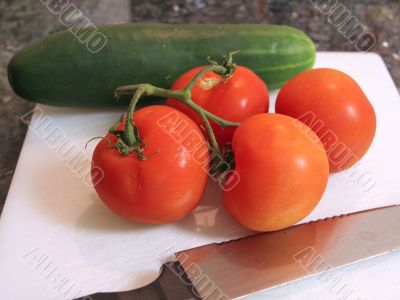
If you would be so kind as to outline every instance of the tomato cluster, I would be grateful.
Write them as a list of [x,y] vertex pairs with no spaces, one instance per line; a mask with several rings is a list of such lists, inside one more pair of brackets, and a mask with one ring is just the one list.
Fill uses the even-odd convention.
[[[223,174],[223,204],[231,216],[243,226],[256,231],[274,231],[293,225],[308,215],[319,202],[326,188],[329,173],[341,171],[352,166],[365,154],[372,142],[375,133],[376,121],[374,110],[359,86],[351,77],[337,70],[329,69],[314,69],[299,74],[284,85],[277,98],[275,113],[269,113],[269,92],[263,81],[253,72],[240,65],[229,77],[211,71],[203,72],[190,88],[190,101],[181,101],[187,93],[186,88],[205,67],[199,67],[189,71],[176,80],[170,92],[160,91],[164,95],[170,95],[165,106],[148,106],[126,116],[115,127],[97,146],[93,155],[92,165],[104,170],[104,178],[94,185],[98,195],[108,207],[125,218],[146,223],[156,224],[176,221],[188,215],[202,199],[210,169],[217,156],[223,159],[230,156],[228,168],[218,170]],[[136,137],[123,139],[129,130]],[[143,87],[141,92],[149,94],[154,90]],[[217,147],[208,151],[214,137]],[[128,125],[130,115],[134,126],[133,132]],[[225,126],[221,119],[231,125],[236,121],[238,126]],[[235,175],[237,180],[230,180]]]

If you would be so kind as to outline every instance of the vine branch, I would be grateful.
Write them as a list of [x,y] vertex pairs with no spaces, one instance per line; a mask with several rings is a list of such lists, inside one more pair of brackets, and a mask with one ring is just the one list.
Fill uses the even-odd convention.
[[114,97],[117,98],[122,94],[133,94],[126,117],[125,127],[123,133],[119,135],[119,138],[115,146],[118,148],[121,154],[126,155],[134,151],[140,159],[145,159],[143,152],[146,146],[139,136],[139,132],[135,126],[133,118],[133,113],[138,102],[142,96],[156,96],[166,98],[173,98],[187,105],[195,111],[201,118],[203,122],[210,139],[211,147],[215,150],[217,154],[222,155],[210,122],[212,120],[222,127],[235,127],[240,125],[240,123],[228,121],[217,116],[204,109],[192,100],[191,95],[191,91],[199,79],[207,72],[213,72],[228,79],[230,78],[236,69],[236,64],[233,63],[232,55],[237,52],[232,52],[224,57],[224,61],[222,65],[212,62],[212,64],[204,68],[196,74],[184,89],[180,90],[171,90],[157,87],[147,83],[142,84],[128,85],[119,87],[115,90]]

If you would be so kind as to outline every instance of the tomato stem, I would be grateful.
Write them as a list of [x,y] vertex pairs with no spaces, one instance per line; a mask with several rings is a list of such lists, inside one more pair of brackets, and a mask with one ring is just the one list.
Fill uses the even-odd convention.
[[136,106],[139,100],[142,96],[156,96],[166,98],[173,98],[187,105],[200,115],[203,121],[211,142],[211,146],[215,150],[217,154],[222,155],[210,122],[212,120],[222,127],[235,127],[240,125],[240,123],[227,121],[209,112],[194,102],[191,98],[191,91],[198,80],[206,73],[211,71],[228,79],[231,77],[236,68],[236,64],[233,63],[231,56],[237,52],[232,52],[225,56],[223,64],[219,65],[215,62],[209,60],[211,64],[197,73],[184,89],[180,90],[171,90],[158,87],[146,83],[142,84],[129,85],[118,87],[115,92],[116,99],[122,94],[133,94],[126,117],[125,127],[123,135],[118,141],[116,145],[120,152],[125,155],[133,151],[135,151],[139,158],[144,159],[143,152],[146,146],[141,140],[138,131],[134,125],[133,114]]

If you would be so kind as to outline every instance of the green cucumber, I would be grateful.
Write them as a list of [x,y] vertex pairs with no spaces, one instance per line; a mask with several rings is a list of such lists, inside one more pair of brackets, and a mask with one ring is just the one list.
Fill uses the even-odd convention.
[[248,24],[232,25],[179,25],[127,23],[114,25],[99,26],[96,31],[104,34],[107,40],[104,47],[96,53],[88,50],[87,43],[83,43],[69,31],[60,32],[43,39],[17,52],[8,65],[8,75],[11,86],[18,95],[28,100],[57,106],[102,107],[127,104],[128,98],[115,102],[113,93],[117,86],[141,83],[150,83],[167,89],[184,72],[194,67],[207,64],[207,56],[219,62],[223,54],[236,50],[241,50],[233,57],[237,64],[250,68],[264,80],[270,90],[278,88],[295,75],[313,66],[315,59],[315,46],[305,33],[292,27],[275,25]]

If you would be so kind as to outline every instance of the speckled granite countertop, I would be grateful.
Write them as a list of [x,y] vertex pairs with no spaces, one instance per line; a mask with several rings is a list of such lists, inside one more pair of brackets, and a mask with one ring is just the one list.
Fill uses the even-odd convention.
[[[146,1],[132,0],[96,1],[70,0],[69,2],[76,4],[93,23],[99,24],[131,21],[136,22],[193,23],[269,23],[290,25],[306,31],[317,45],[318,50],[339,51],[356,51],[354,44],[347,41],[335,26],[330,22],[329,15],[322,13],[311,4],[319,1],[312,0],[232,0],[228,1],[210,0],[152,0]],[[39,1],[17,0],[0,0],[0,42],[1,46],[0,59],[0,137],[0,213],[4,203],[27,128],[20,120],[20,116],[31,109],[34,105],[14,95],[8,84],[6,70],[7,63],[17,50],[37,39],[63,29],[57,18]],[[400,92],[400,2],[396,0],[365,0],[361,1],[341,1],[345,8],[374,34],[377,40],[373,51],[382,55]]]

